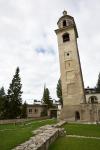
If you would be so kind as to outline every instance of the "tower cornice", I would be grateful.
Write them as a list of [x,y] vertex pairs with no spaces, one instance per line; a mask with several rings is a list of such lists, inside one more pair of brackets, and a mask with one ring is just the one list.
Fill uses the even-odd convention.
[[75,29],[76,36],[78,39],[78,33],[75,25],[69,25],[71,26],[67,26],[63,28],[56,29],[55,32],[56,34],[61,32],[67,29],[67,30],[73,28]]

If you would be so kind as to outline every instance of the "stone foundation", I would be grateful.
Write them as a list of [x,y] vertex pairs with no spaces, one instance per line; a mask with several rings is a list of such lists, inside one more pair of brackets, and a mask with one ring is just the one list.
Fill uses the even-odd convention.
[[75,112],[78,111],[80,112],[80,108],[81,110],[80,105],[67,105],[63,106],[63,109],[61,111],[61,118],[59,119],[66,119],[68,121],[75,121]]
[[93,104],[83,103],[85,104],[75,105],[65,105],[61,111],[61,114],[60,119],[66,119],[68,121],[77,121],[92,122],[96,122],[96,121],[100,122],[100,104]]

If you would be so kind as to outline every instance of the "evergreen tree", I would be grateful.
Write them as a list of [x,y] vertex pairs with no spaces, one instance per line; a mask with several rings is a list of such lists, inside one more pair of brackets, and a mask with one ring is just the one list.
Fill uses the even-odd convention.
[[57,96],[59,99],[60,104],[63,106],[63,103],[62,92],[61,79],[58,80],[56,91],[57,95]]
[[0,119],[6,119],[7,115],[7,113],[6,113],[9,106],[7,106],[7,99],[4,88],[3,86],[0,90]]
[[0,90],[0,119],[2,115],[3,106],[4,98],[5,93],[4,88],[3,86]]
[[22,92],[21,90],[22,86],[21,81],[19,73],[19,67],[17,67],[15,74],[9,87],[8,92],[7,99],[8,97],[9,103],[9,118],[13,119],[19,117],[21,114],[22,97],[21,99]]
[[97,92],[100,92],[100,74],[99,72],[98,79],[96,89]]
[[48,105],[48,108],[52,107],[53,103],[52,102],[52,98],[50,97],[50,93],[48,88],[44,88],[46,87],[44,85],[43,99],[42,97],[43,103]]
[[21,111],[21,118],[27,118],[27,105],[26,100],[22,106]]
[[6,96],[4,97],[3,98],[3,102],[1,115],[1,119],[9,119],[10,106],[9,103],[7,96]]
[[4,87],[1,87],[0,91],[0,95],[1,97],[5,96],[5,92]]

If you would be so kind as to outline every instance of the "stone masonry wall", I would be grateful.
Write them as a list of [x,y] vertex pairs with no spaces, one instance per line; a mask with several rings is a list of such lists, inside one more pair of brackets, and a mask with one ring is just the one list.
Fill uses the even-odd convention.
[[64,134],[64,129],[59,127],[63,126],[62,125],[66,123],[66,121],[62,121],[57,124],[55,125],[49,125],[43,126],[38,129],[34,131],[33,130],[33,134],[34,136],[29,139],[29,140],[24,143],[23,143],[12,150],[48,150],[49,145],[55,141],[57,137]]
[[15,123],[13,124],[22,123],[28,121],[35,120],[48,119],[50,117],[37,117],[39,118],[34,118],[20,119],[12,119],[4,120],[0,120],[0,124],[12,124]]

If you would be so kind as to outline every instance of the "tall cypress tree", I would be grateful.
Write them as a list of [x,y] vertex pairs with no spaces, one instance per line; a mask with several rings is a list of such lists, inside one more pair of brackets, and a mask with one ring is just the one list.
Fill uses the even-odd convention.
[[48,108],[52,107],[53,106],[52,99],[50,96],[50,94],[49,89],[44,86],[43,98],[42,99],[44,104],[47,104]]
[[100,74],[99,72],[98,79],[96,89],[97,92],[100,92]]
[[19,73],[20,69],[19,71],[19,67],[17,67],[15,74],[9,87],[8,92],[7,99],[8,97],[9,103],[9,118],[13,119],[19,117],[21,114],[21,110],[22,100],[21,96],[22,94],[21,87],[22,89],[21,79]]
[[59,99],[60,104],[63,106],[63,101],[62,92],[61,79],[58,80],[56,91],[57,95],[57,96]]

